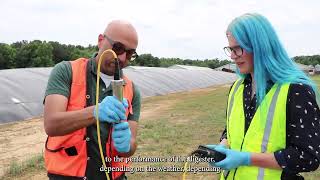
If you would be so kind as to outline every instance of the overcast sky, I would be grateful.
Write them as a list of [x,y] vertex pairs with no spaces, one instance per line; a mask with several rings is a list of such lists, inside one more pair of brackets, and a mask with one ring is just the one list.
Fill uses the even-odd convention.
[[50,41],[57,41],[61,43],[86,46],[97,43],[98,34],[102,32],[110,20],[117,19],[123,19],[131,21],[138,31],[139,39],[138,54],[149,53],[159,57],[174,57],[196,59],[210,59],[215,58],[226,59],[222,49],[227,43],[225,32],[227,26],[233,18],[248,12],[257,12],[267,17],[274,26],[282,42],[290,56],[320,54],[320,0],[314,0],[303,1],[299,0],[242,0],[142,0],[73,0],[1,0],[0,5],[0,43],[10,43],[23,40],[31,41],[36,39]]

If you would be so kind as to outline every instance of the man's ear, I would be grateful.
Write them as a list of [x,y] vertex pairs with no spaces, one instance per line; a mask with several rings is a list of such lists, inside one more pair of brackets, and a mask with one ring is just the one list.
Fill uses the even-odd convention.
[[98,39],[98,48],[100,49],[102,45],[103,39],[104,41],[104,36],[101,34],[99,34]]

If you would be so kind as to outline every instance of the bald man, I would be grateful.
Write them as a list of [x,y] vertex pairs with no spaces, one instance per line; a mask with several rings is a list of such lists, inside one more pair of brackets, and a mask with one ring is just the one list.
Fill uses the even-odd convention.
[[[112,49],[118,56],[120,68],[122,69],[128,65],[129,61],[137,57],[136,49],[138,44],[138,36],[136,30],[129,22],[118,20],[109,23],[103,34],[98,34],[98,45],[99,51],[90,58],[82,58],[72,61],[64,61],[56,64],[51,73],[49,78],[44,100],[44,128],[48,136],[45,146],[45,163],[49,179],[54,180],[84,179],[95,180],[107,179],[105,171],[109,172],[110,179],[126,179],[124,172],[130,170],[127,163],[119,161],[116,157],[128,157],[134,154],[137,146],[136,140],[137,126],[140,114],[140,93],[138,89],[130,79],[123,74],[121,70],[120,74],[125,83],[123,84],[124,94],[124,99],[121,103],[113,95],[111,81],[115,72],[115,62],[110,53],[102,56],[103,52],[108,49]],[[100,58],[102,59],[101,64],[101,80],[99,90],[99,108],[97,113],[95,109],[96,85],[97,65]],[[103,168],[98,144],[96,122],[99,118],[101,142],[107,168]]]

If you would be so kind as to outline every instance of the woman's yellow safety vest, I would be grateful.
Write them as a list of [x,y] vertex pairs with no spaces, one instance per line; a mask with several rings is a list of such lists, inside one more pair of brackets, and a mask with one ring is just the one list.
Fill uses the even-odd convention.
[[[286,144],[286,105],[289,86],[289,83],[281,85],[277,84],[274,84],[258,107],[249,127],[246,134],[244,134],[245,122],[243,97],[244,89],[243,79],[240,79],[235,82],[229,94],[227,110],[227,136],[230,149],[246,152],[263,153],[271,153],[285,148]],[[237,168],[229,171],[223,171],[220,179],[235,180],[274,180],[281,179],[282,170],[278,170],[253,166],[241,166]]]

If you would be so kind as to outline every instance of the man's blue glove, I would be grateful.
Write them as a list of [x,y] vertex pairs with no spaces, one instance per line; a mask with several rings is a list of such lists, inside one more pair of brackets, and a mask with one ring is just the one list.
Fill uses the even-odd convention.
[[122,153],[126,153],[130,151],[131,129],[130,131],[130,128],[128,122],[120,122],[122,123],[114,124],[113,128],[112,137],[114,144],[115,147],[118,152]]
[[240,166],[246,166],[251,164],[251,154],[247,152],[242,152],[234,150],[228,149],[223,145],[207,145],[208,148],[215,150],[224,154],[226,154],[226,158],[224,160],[214,163],[210,163],[210,165],[222,168],[222,169],[229,170],[234,169]]
[[[112,96],[108,96],[104,98],[100,104],[99,102],[99,121],[103,122],[114,123],[118,122],[121,120],[126,120],[126,117],[125,112],[127,111],[124,109],[128,107],[128,104],[127,99],[124,98],[122,102],[122,104],[116,97]],[[95,109],[94,107],[94,111],[93,113],[95,118],[97,119],[96,107]]]

